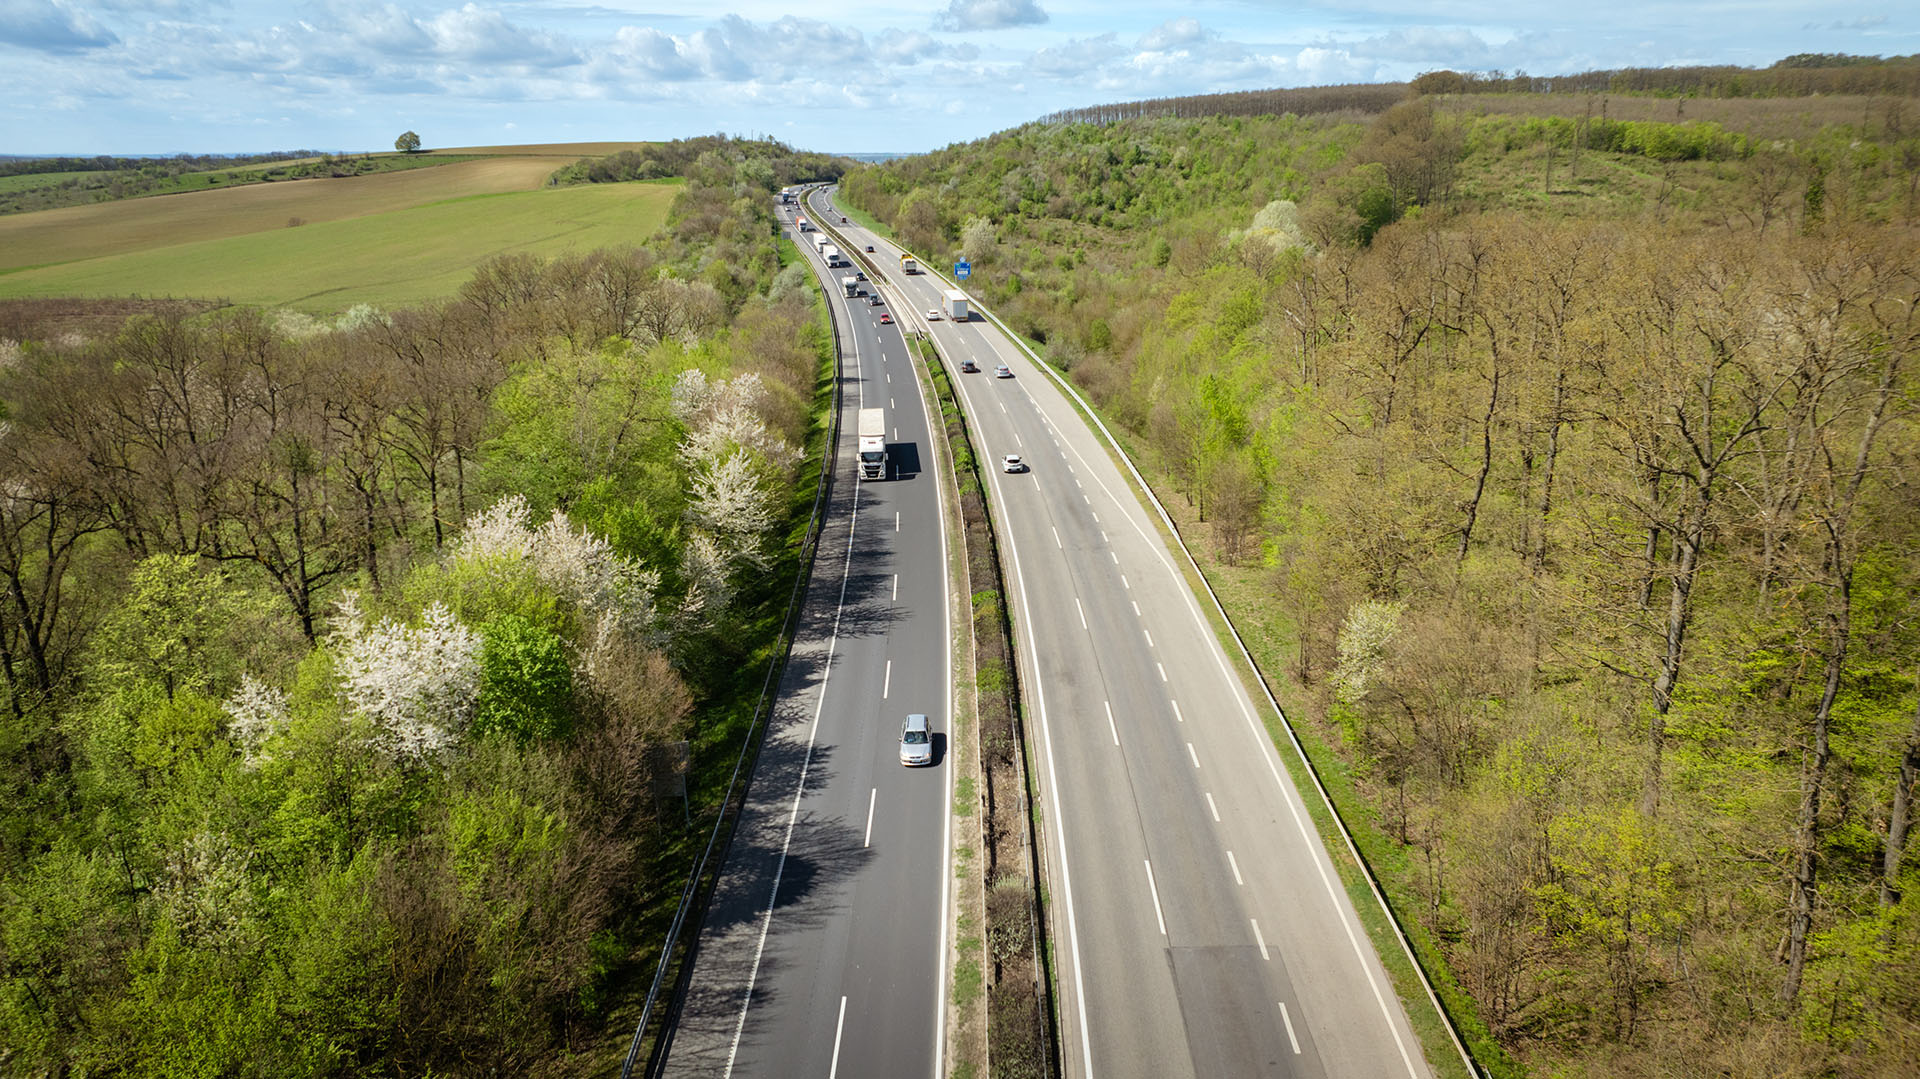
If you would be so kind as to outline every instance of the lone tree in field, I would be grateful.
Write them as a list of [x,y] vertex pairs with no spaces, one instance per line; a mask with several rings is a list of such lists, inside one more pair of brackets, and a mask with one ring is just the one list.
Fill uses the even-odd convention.
[[405,132],[397,138],[394,145],[397,150],[403,152],[413,152],[421,149],[422,141],[418,134],[410,130]]

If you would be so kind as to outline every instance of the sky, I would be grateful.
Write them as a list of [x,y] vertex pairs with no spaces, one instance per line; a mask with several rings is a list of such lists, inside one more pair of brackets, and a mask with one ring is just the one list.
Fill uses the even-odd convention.
[[1292,3],[1216,0],[1179,4],[1110,0],[937,0],[801,6],[789,0],[318,0],[0,0],[0,154],[146,154],[388,150],[401,131],[417,131],[427,148],[531,143],[656,140],[713,133],[775,138],[799,149],[835,152],[919,152],[984,136],[1068,107],[1163,96],[1281,87],[1402,80],[1433,69],[1549,75],[1618,67],[1717,64],[1764,66],[1793,52],[1920,53],[1920,5],[1910,0],[1747,0],[1625,0],[1543,3],[1538,0],[1326,0]]

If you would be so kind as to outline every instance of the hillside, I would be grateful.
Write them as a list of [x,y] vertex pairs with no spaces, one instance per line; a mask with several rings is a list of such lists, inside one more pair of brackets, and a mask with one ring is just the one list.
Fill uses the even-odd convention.
[[968,288],[1070,375],[1136,452],[1207,566],[1475,1047],[1493,1075],[1902,1076],[1920,1053],[1920,863],[1905,852],[1920,751],[1920,641],[1908,601],[1920,588],[1915,360],[1920,338],[1920,140],[1910,96],[1690,97],[1703,83],[1661,76],[1664,96],[1473,87],[1367,106],[1361,95],[1304,95],[1326,111],[1261,115],[1260,95],[1096,107],[845,177],[841,195],[935,265],[970,259]]

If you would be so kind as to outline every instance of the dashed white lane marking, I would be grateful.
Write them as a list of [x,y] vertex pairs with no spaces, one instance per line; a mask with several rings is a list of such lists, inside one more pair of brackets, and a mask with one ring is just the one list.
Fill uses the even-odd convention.
[[1119,564],[1119,560],[1117,557],[1117,553],[1110,551],[1110,557],[1115,565]]
[[1154,643],[1150,631],[1143,629],[1143,633],[1150,648],[1154,647]]
[[1057,548],[1063,548],[1063,544],[1057,531],[1057,528],[1049,527],[1052,532],[1055,539]]
[[1136,617],[1143,617],[1139,607],[1137,601],[1130,601],[1132,605]]
[[896,533],[900,532],[900,513],[896,510],[895,521],[895,529]]
[[1008,411],[1004,403],[1002,402],[996,402],[999,406],[1000,410],[1004,413]]
[[1215,800],[1210,792],[1206,792],[1205,797],[1208,804],[1211,816],[1215,823],[1220,823],[1221,819],[1217,807]]
[[1106,710],[1106,714],[1114,745],[1119,745],[1118,737],[1110,702],[1102,702]]
[[1166,932],[1164,917],[1153,875],[1150,860],[1143,861],[1146,868],[1147,878],[1160,931],[1164,937]]
[[1245,886],[1233,852],[1230,849],[1227,853],[1230,865],[1235,877],[1237,885]]
[[1197,770],[1200,766],[1196,751],[1192,742],[1187,742],[1186,747],[1193,765]]
[[1126,575],[1122,574],[1121,579],[1124,587],[1130,590],[1131,586]]
[[843,995],[840,1005],[839,1016],[836,1025],[836,1032],[833,1052],[830,1065],[829,1079],[833,1079],[837,1074],[837,1067],[838,1055],[841,1047],[847,998]]
[[1074,600],[1079,617],[1083,630],[1088,629],[1089,627],[1084,614],[1084,609],[1077,595]]
[[1076,483],[1076,487],[1080,488],[1084,491],[1084,486],[1079,478],[1076,475],[1074,482]]
[[1270,961],[1270,955],[1262,934],[1256,920],[1250,919],[1255,937],[1263,960]]
[[863,847],[870,847],[871,832],[877,801],[877,787],[872,790],[870,797],[869,813],[867,817]]
[[1168,677],[1165,670],[1164,663],[1156,662],[1156,666],[1163,683],[1168,681]]
[[1108,535],[1103,528],[1101,531],[1103,542],[1110,542]]
[[1016,441],[1020,446],[1024,447],[1024,439],[1020,436],[1017,430],[1015,433]]
[[892,600],[897,602],[899,578],[897,573],[893,575],[892,590]]
[[1286,1029],[1293,1052],[1298,1055],[1301,1051],[1288,1010],[1286,1002],[1278,1002],[1279,1009]]
[[1176,700],[1170,698],[1170,702],[1176,718],[1176,722],[1184,722],[1184,718]]
[[885,663],[883,682],[883,691],[882,695],[883,699],[889,698],[890,692],[891,661],[889,658]]

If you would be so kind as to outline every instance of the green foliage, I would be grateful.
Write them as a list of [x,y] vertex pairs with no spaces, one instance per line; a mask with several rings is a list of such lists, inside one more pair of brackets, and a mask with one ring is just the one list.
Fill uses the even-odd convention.
[[512,614],[502,614],[486,622],[482,629],[484,640],[481,652],[481,690],[472,729],[476,737],[498,732],[521,742],[564,738],[573,726],[573,682],[566,644],[556,632]]

